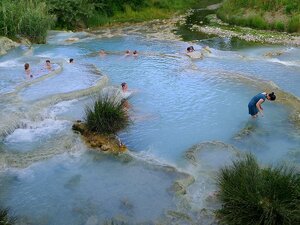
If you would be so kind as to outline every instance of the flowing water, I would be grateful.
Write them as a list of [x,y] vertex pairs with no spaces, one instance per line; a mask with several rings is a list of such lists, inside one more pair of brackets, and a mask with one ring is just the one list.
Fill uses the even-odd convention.
[[[197,51],[205,45],[210,45],[211,53],[206,53],[203,59],[192,59],[185,55],[185,50],[190,43],[174,40],[170,41],[151,38],[145,33],[137,32],[109,37],[84,33],[51,32],[46,45],[35,45],[30,48],[21,47],[0,58],[0,138],[0,203],[2,207],[9,207],[21,224],[47,225],[70,224],[102,224],[112,222],[134,224],[213,224],[212,211],[219,206],[212,193],[216,190],[215,179],[218,169],[246,152],[254,153],[262,164],[286,162],[298,166],[300,162],[299,103],[300,91],[300,48],[284,46],[238,45],[235,40],[211,38],[193,43]],[[129,101],[131,106],[130,115],[134,122],[128,129],[119,133],[120,138],[129,147],[129,152],[119,156],[97,153],[86,147],[79,136],[71,131],[72,122],[84,119],[84,110],[104,88],[119,87],[122,82],[127,82],[132,92]],[[273,90],[277,93],[279,101],[264,103],[265,116],[254,120],[249,117],[247,105],[252,96],[260,92]],[[25,62],[29,62],[35,78],[26,80],[23,68]],[[139,51],[138,57],[123,55],[126,49]],[[49,71],[44,68],[46,58],[53,62],[53,70]],[[108,53],[102,57],[97,53],[102,48]],[[74,58],[75,64],[68,64],[68,58]],[[65,42],[70,37],[75,38],[76,42]]]

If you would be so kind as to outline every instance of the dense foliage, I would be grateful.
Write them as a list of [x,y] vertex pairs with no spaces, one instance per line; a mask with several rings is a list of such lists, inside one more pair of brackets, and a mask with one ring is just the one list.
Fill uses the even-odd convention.
[[53,17],[49,14],[45,3],[38,0],[30,0],[32,1],[24,0],[2,0],[0,4],[0,35],[14,38],[19,36],[21,37],[25,37],[34,42],[39,43],[44,43],[48,30],[54,22]]
[[130,123],[130,119],[127,112],[126,112],[122,103],[116,99],[111,97],[105,96],[100,96],[94,103],[93,107],[86,106],[86,116],[85,120],[87,127],[90,131],[99,133],[100,134],[114,134],[119,131],[127,127]]
[[226,0],[222,6],[218,11],[218,17],[225,21],[229,23],[243,26],[247,26],[255,28],[264,29],[292,32],[300,32],[300,1],[290,0]]
[[285,167],[269,168],[261,168],[255,159],[252,155],[248,155],[245,159],[233,163],[233,165],[222,169],[218,178],[218,185],[220,189],[219,198],[222,203],[222,207],[218,212],[221,221],[226,224],[231,225],[291,225],[300,224],[300,175],[292,170]]
[[7,36],[12,38],[25,37],[36,43],[44,43],[47,32],[51,27],[72,29],[94,27],[117,22],[135,22],[148,20],[165,18],[169,17],[176,11],[186,9],[199,1],[196,0],[0,0],[0,35]]

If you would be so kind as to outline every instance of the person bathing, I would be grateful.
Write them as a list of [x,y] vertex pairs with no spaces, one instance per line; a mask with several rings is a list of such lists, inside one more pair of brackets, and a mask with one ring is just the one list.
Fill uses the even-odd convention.
[[251,99],[248,105],[249,113],[252,117],[252,118],[256,118],[258,115],[259,112],[263,117],[263,109],[261,105],[265,102],[265,98],[266,99],[270,101],[274,101],[276,98],[276,94],[275,96],[274,92],[268,93],[264,92],[256,95]]
[[26,77],[27,78],[33,78],[33,76],[31,72],[29,63],[25,63],[24,66]]

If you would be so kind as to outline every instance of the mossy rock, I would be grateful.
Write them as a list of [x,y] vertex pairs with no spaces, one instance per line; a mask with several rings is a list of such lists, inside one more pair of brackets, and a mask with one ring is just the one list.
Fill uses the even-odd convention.
[[76,132],[82,135],[83,138],[85,142],[89,147],[94,149],[97,150],[114,153],[122,153],[126,151],[127,147],[118,140],[115,135],[99,134],[94,132],[90,132],[85,124],[80,121],[75,121],[77,122],[73,124],[72,129]]

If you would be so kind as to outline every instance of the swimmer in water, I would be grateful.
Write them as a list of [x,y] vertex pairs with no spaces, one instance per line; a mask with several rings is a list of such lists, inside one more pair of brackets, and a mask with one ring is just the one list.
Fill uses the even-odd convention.
[[52,70],[52,68],[50,60],[46,60],[46,63],[45,68],[49,70]]
[[100,57],[101,56],[105,56],[106,54],[106,53],[102,48],[99,52]]
[[121,83],[121,85],[123,93],[127,92],[128,90],[128,86],[126,82],[122,82],[124,83]]
[[138,56],[138,52],[136,50],[133,52],[133,56]]
[[126,50],[125,52],[125,56],[130,56],[130,50]]
[[24,66],[26,77],[27,78],[33,78],[33,74],[32,76],[29,63],[25,63]]
[[70,58],[69,61],[70,65],[72,63],[74,63],[74,59],[72,58]]
[[194,52],[195,50],[193,46],[189,46],[187,49],[187,53]]

